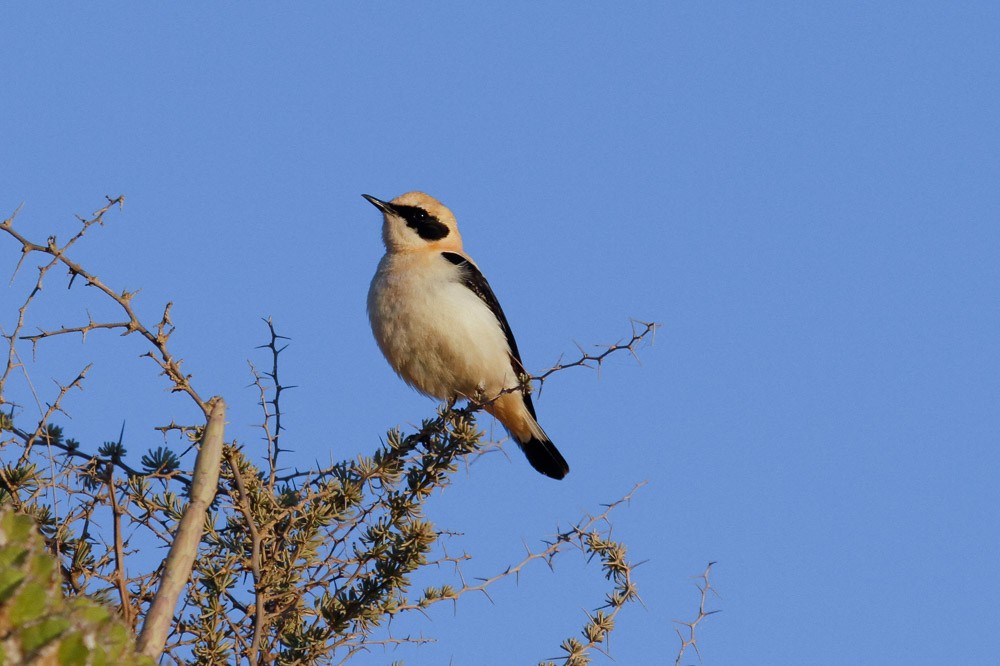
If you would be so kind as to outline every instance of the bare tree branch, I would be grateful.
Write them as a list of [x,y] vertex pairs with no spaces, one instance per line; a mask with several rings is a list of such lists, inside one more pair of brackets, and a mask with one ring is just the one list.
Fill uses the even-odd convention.
[[674,619],[675,623],[688,629],[688,637],[683,636],[679,628],[674,628],[681,642],[674,666],[680,666],[686,649],[690,647],[694,649],[700,661],[701,655],[697,642],[696,628],[706,617],[722,611],[718,610],[706,611],[706,605],[709,592],[716,596],[718,596],[709,579],[712,567],[717,562],[710,562],[702,574],[696,577],[701,583],[696,585],[700,592],[700,599],[698,615],[693,621],[685,622]]

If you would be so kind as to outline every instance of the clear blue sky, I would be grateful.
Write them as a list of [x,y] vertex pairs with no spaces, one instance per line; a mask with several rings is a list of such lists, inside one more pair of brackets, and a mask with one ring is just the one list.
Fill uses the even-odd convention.
[[[645,606],[623,611],[610,648],[618,664],[653,664],[677,653],[671,620],[693,616],[697,594],[688,578],[714,559],[722,613],[707,620],[700,640],[704,664],[986,664],[1000,654],[1000,489],[1000,39],[1000,5],[994,2],[874,3],[503,4],[495,9],[453,3],[136,6],[132,3],[7,4],[1,11],[0,207],[8,213],[24,201],[20,222],[34,237],[70,233],[74,214],[95,210],[105,194],[126,194],[126,207],[77,255],[118,288],[144,289],[136,302],[149,319],[174,300],[175,346],[204,394],[222,393],[232,407],[230,434],[253,446],[257,416],[246,366],[266,332],[258,317],[271,316],[293,343],[285,358],[287,437],[305,464],[369,452],[388,427],[416,423],[436,408],[394,377],[371,340],[363,303],[381,252],[378,214],[359,194],[388,198],[415,188],[432,193],[456,211],[468,248],[491,281],[510,319],[529,369],[540,371],[580,344],[611,343],[627,333],[629,316],[662,323],[654,346],[595,372],[573,370],[550,380],[537,403],[540,420],[573,466],[564,483],[540,477],[516,454],[483,458],[432,506],[433,519],[466,535],[453,545],[474,554],[466,575],[488,575],[519,558],[524,548],[645,479],[650,482],[616,518],[616,535],[630,545]],[[357,662],[464,665],[522,663],[553,656],[604,594],[598,571],[572,556],[493,590],[493,600],[470,598],[405,626],[441,642]],[[74,432],[99,440],[116,438],[123,416],[133,454],[162,442],[152,425],[193,419],[191,406],[166,393],[138,343],[95,334],[85,346],[65,340],[41,347],[34,383],[72,376],[91,357],[97,361],[85,391],[68,403]],[[59,284],[37,323],[74,324],[109,310],[80,288],[67,297]],[[28,275],[2,297],[5,327]],[[0,260],[9,272],[16,249],[5,240]]]

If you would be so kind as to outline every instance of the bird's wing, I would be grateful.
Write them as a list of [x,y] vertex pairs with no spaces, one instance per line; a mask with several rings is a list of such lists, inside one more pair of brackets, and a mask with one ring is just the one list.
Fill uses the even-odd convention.
[[[441,252],[442,256],[454,265],[458,267],[461,281],[464,285],[479,297],[495,316],[506,337],[511,354],[512,366],[516,375],[526,374],[513,333],[502,309],[488,282],[479,269],[463,255],[455,252]],[[526,394],[526,401],[533,414],[533,407]]]

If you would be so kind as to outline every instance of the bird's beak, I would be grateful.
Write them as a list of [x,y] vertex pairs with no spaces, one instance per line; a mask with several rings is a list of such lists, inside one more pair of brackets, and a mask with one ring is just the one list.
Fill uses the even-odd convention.
[[379,209],[385,214],[391,214],[394,212],[392,207],[390,203],[381,200],[377,198],[367,194],[363,194],[362,196],[371,203]]

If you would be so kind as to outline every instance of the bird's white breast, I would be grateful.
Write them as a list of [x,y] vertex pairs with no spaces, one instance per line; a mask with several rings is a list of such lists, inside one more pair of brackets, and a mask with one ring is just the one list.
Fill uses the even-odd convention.
[[371,285],[368,297],[368,312],[374,335],[380,348],[390,364],[405,381],[425,394],[441,399],[472,397],[480,389],[489,397],[517,384],[511,364],[507,340],[499,322],[491,310],[461,282],[458,268],[436,252],[423,253],[390,253],[383,257]]

